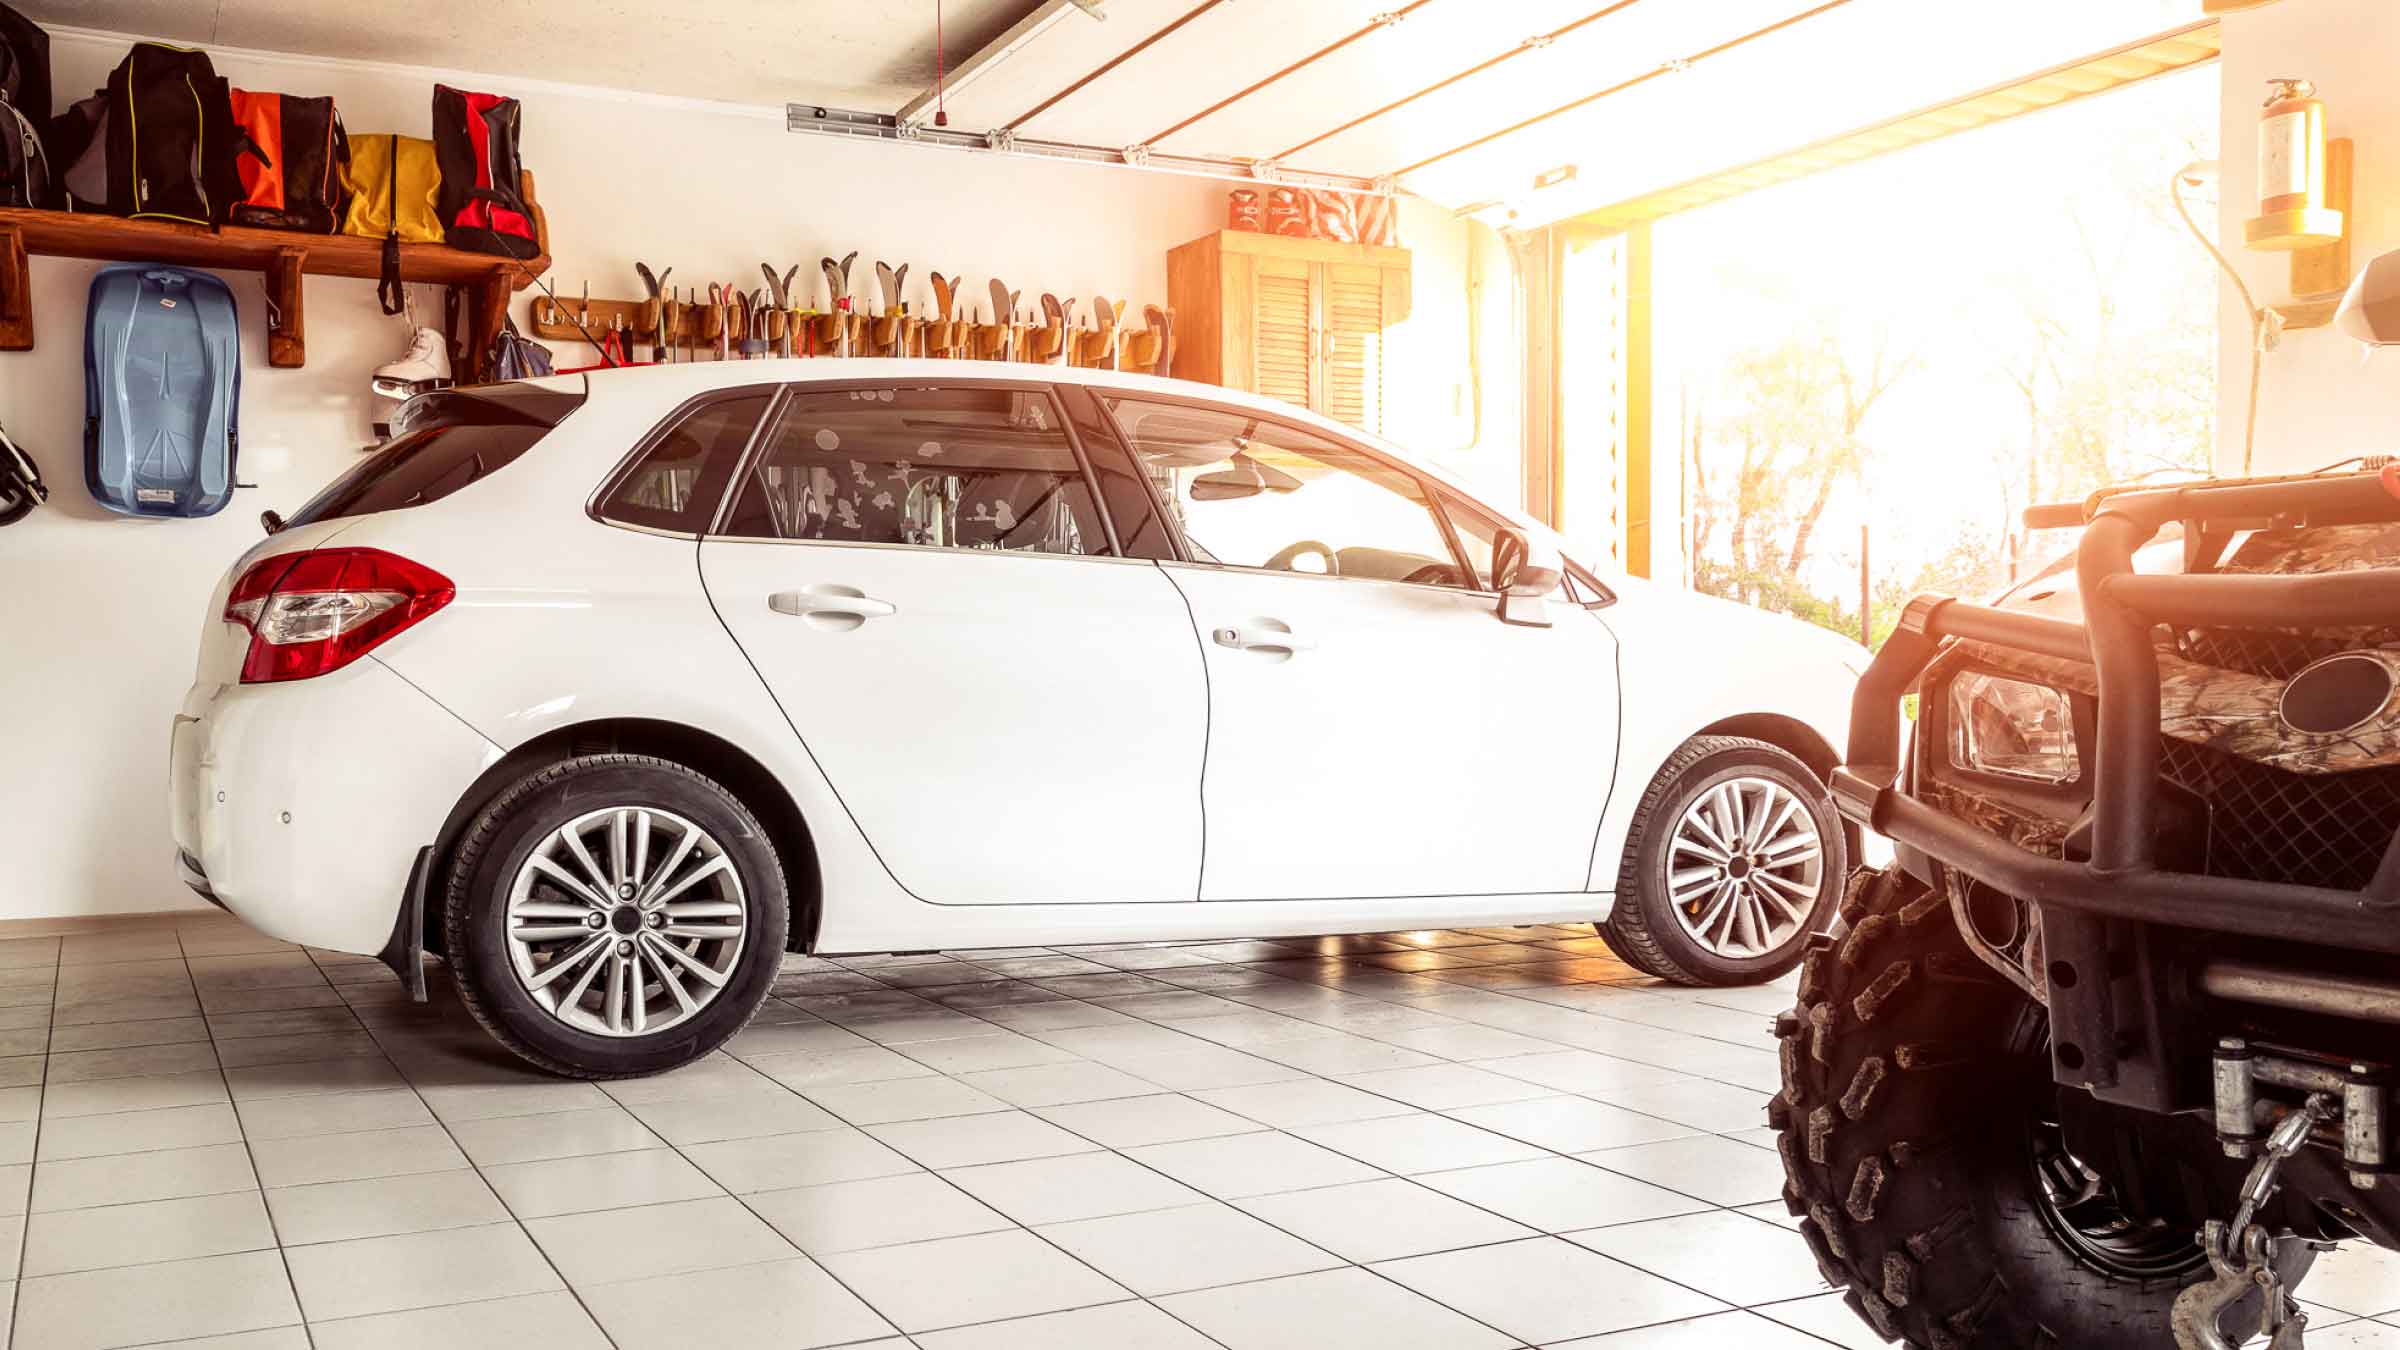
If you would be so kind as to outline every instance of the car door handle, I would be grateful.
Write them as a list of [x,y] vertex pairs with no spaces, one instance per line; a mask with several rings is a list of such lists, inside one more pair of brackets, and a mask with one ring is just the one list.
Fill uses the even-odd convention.
[[800,617],[822,616],[863,620],[894,615],[898,610],[893,604],[869,597],[854,588],[834,585],[822,585],[773,593],[768,596],[768,607],[776,613]]
[[1217,628],[1211,636],[1218,645],[1238,650],[1276,652],[1295,654],[1314,649],[1315,641],[1293,633],[1284,625],[1270,620],[1257,623]]

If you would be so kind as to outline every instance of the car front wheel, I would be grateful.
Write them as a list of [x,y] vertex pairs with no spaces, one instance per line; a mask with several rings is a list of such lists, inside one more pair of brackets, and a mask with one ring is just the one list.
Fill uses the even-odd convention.
[[483,1026],[515,1053],[553,1072],[588,1078],[628,1077],[668,1070],[708,1054],[741,1029],[761,1005],[781,963],[790,919],[783,872],[773,846],[750,811],[725,788],[687,767],[647,756],[612,754],[576,758],[545,768],[500,793],[472,822],[459,846],[445,902],[447,947],[464,1001]]
[[1824,785],[1799,759],[1769,743],[1740,737],[1704,736],[1687,741],[1655,776],[1637,807],[1618,879],[1615,910],[1599,932],[1618,956],[1647,973],[1685,985],[1723,986],[1766,982],[1797,964],[1808,935],[1826,927],[1841,894],[1848,868],[1845,835]]

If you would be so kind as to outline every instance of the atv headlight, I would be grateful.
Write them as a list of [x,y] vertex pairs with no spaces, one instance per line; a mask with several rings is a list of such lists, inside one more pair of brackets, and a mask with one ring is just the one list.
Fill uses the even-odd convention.
[[2071,782],[2081,776],[2072,708],[2065,695],[2051,688],[1998,676],[1968,671],[1951,682],[1949,698],[1949,758],[1952,765],[1979,772],[2051,784]]

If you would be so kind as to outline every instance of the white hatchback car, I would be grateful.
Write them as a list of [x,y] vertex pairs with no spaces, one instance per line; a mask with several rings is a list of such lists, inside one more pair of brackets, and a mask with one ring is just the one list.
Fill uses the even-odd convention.
[[1592,921],[1629,962],[1680,982],[1735,982],[1780,974],[1834,906],[1852,851],[1823,789],[1864,651],[1818,629],[1563,561],[1551,534],[1376,442],[1287,406],[1198,385],[1098,372],[942,361],[712,363],[456,389],[407,404],[393,436],[233,564],[210,602],[195,682],[173,730],[173,829],[186,882],[272,936],[386,959],[422,995],[421,951],[442,952],[471,1008],[509,1048],[559,1072],[602,1077],[657,1071],[709,1052],[753,1015],[787,951],[855,953]]

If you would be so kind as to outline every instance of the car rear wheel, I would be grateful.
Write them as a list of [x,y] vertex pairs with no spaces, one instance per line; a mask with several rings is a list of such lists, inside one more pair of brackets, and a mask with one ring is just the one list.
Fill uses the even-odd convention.
[[1616,909],[1599,930],[1613,951],[1640,970],[1681,984],[1718,986],[1764,982],[1787,972],[1799,959],[1807,936],[1827,925],[1848,873],[1845,836],[1825,788],[1804,763],[1772,744],[1740,737],[1704,736],[1689,741],[1661,768],[1638,805],[1618,879]]
[[515,1053],[554,1072],[588,1078],[634,1077],[673,1068],[709,1053],[742,1028],[760,1006],[780,965],[788,928],[788,904],[780,861],[754,816],[728,790],[684,766],[642,755],[600,755],[567,760],[519,781],[487,805],[465,833],[452,869],[445,910],[448,945],[463,1000],[480,1022]]

